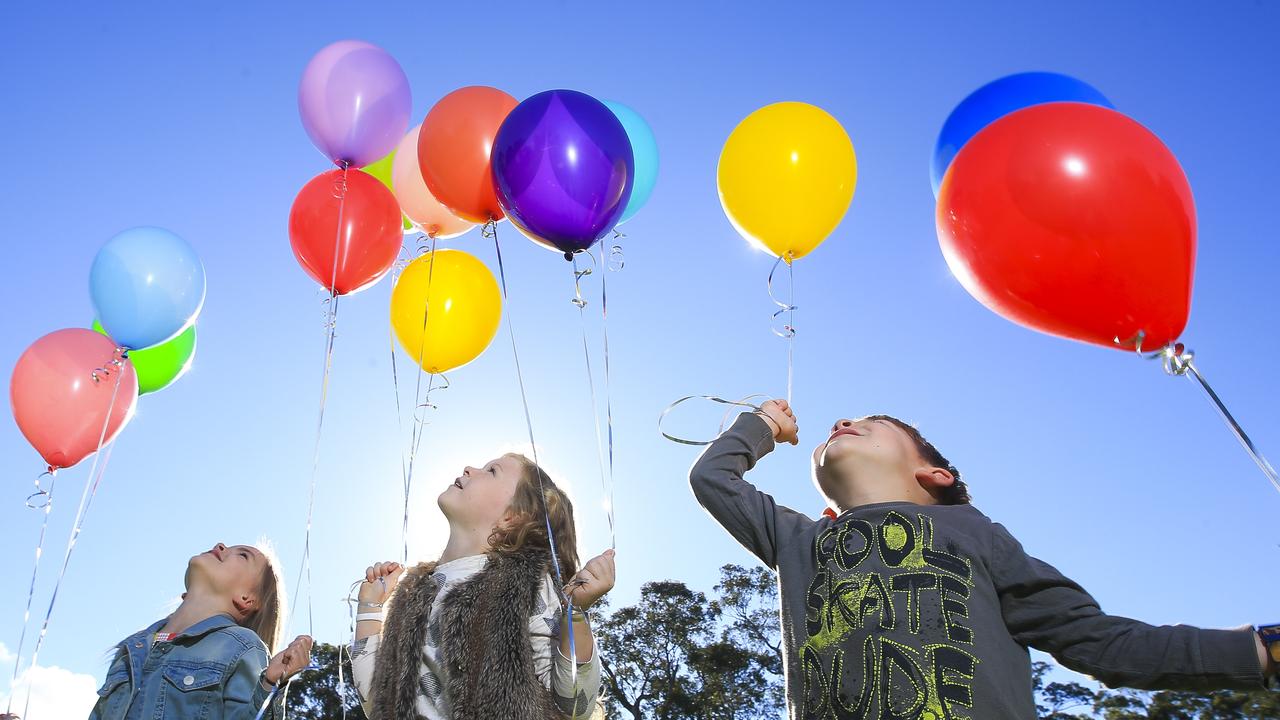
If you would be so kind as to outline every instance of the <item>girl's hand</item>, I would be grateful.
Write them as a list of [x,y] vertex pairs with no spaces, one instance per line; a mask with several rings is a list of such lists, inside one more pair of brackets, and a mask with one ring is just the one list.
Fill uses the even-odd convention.
[[566,591],[575,606],[585,610],[595,603],[615,586],[615,551],[611,549],[591,560],[576,574],[566,587]]
[[767,423],[773,431],[775,441],[780,443],[785,442],[794,445],[798,444],[798,424],[788,402],[782,399],[768,400],[761,405],[761,409],[757,412]]
[[265,681],[274,685],[281,683],[307,667],[309,663],[313,641],[311,637],[304,635],[300,635],[291,642],[288,647],[271,659],[264,674]]
[[366,569],[365,580],[360,586],[358,595],[359,603],[381,604],[385,602],[396,586],[405,568],[399,563],[389,561],[376,563]]

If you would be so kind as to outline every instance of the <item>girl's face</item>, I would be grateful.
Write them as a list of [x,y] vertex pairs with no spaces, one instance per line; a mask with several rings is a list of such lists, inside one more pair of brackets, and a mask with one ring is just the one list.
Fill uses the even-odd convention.
[[230,599],[238,612],[247,613],[256,609],[257,597],[264,573],[268,568],[268,561],[261,551],[254,547],[245,545],[229,546],[219,543],[208,550],[190,559],[185,581],[188,591],[196,583]]
[[445,516],[452,522],[472,529],[489,530],[505,521],[516,491],[524,473],[523,463],[516,457],[504,455],[478,468],[469,466],[439,496],[438,503]]

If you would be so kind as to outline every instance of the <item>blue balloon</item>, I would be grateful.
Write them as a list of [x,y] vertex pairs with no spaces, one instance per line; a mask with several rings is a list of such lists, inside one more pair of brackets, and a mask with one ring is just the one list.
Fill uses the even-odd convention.
[[97,253],[90,272],[90,294],[97,316],[110,337],[122,347],[138,350],[167,342],[193,324],[203,305],[206,287],[204,267],[194,249],[184,240],[172,232],[157,227],[138,227],[121,232],[109,240]]
[[657,144],[651,128],[641,116],[629,107],[620,103],[604,100],[603,102],[622,123],[632,147],[634,162],[634,176],[631,196],[617,224],[622,224],[631,218],[646,204],[656,183],[659,164],[659,157]]
[[1030,106],[1053,102],[1081,102],[1115,109],[1111,102],[1095,88],[1080,80],[1066,75],[1048,72],[1027,72],[1004,77],[982,86],[964,99],[947,118],[937,140],[931,162],[931,179],[935,198],[938,193],[945,173],[957,153],[970,139],[989,124],[1010,113]]

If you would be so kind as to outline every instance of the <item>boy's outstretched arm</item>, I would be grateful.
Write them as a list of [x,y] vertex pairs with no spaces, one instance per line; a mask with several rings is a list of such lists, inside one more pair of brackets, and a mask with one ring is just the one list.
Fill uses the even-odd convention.
[[813,525],[814,521],[800,513],[777,504],[771,496],[758,490],[742,477],[758,460],[774,448],[776,425],[757,414],[743,413],[734,424],[710,445],[697,460],[690,471],[690,482],[694,495],[703,508],[741,544],[771,568],[776,568],[778,539],[793,537],[800,531]]
[[1275,670],[1253,628],[1234,630],[1203,629],[1184,625],[1154,626],[1133,619],[1107,615],[1084,589],[1049,565],[1025,553],[1021,545],[1002,526],[996,524],[991,572],[1000,596],[1003,617],[1010,634],[1018,643],[1047,652],[1068,668],[1091,676],[1112,687],[1206,691],[1221,689],[1259,689]]

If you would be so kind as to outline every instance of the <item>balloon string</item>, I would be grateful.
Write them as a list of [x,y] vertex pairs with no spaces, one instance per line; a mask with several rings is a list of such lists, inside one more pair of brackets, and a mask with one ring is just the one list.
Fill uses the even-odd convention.
[[[90,373],[95,384],[114,373],[115,381],[92,464],[72,526],[61,567],[55,581],[49,603],[31,657],[30,668],[36,667],[39,654],[46,636],[61,585],[65,577],[71,556],[109,461],[114,442],[107,444],[106,439],[123,376],[124,365],[128,358],[127,348],[117,347],[110,362]],[[32,688],[32,684],[28,683],[27,692],[21,717],[28,717]],[[14,661],[20,665],[20,656]],[[102,451],[106,444],[106,453]]]
[[[33,567],[20,636],[15,655],[15,665],[10,688],[16,687],[20,669],[22,653],[29,624],[39,566],[43,551],[43,547],[57,479],[56,469],[50,466],[46,472],[37,477],[34,483],[37,490],[26,499],[27,507],[34,510],[42,510],[42,522],[34,554]],[[11,714],[14,693],[11,692],[7,702],[6,714]],[[41,477],[51,477],[49,487],[46,491],[41,485]],[[44,498],[37,504],[33,504],[33,498]]]
[[682,438],[668,433],[663,428],[663,422],[676,407],[690,400],[704,400],[729,406],[720,424],[718,434],[723,432],[728,423],[728,417],[735,407],[744,407],[756,412],[761,411],[761,406],[748,402],[751,398],[766,397],[765,393],[756,393],[737,400],[731,400],[711,395],[691,395],[683,397],[669,404],[661,413],[658,422],[658,430],[663,437],[676,443],[695,446],[703,446],[711,444],[714,440],[694,440]]
[[[608,446],[608,470],[609,484],[607,501],[611,532],[611,547],[616,550],[615,486],[615,457],[614,434],[612,418],[610,355],[607,327],[607,310],[606,273],[601,274],[601,295],[603,354],[604,368],[607,436]],[[615,244],[614,249],[620,259],[621,247]],[[616,268],[609,266],[608,270],[621,270],[622,260]],[[603,257],[603,247],[601,251]]]
[[[407,470],[404,476],[404,504],[402,522],[402,563],[407,564],[408,548],[407,539],[408,535],[410,493],[416,457],[422,438],[425,419],[420,412],[431,407],[429,398],[434,380],[434,374],[430,372],[426,397],[421,392],[423,371],[416,374],[414,402],[414,423],[412,427],[408,457]],[[423,308],[423,317],[417,361],[420,368],[424,358],[429,315],[430,297],[433,278],[436,247],[436,238],[434,234],[429,234],[430,243],[427,285]],[[420,242],[419,247],[419,256],[424,248]]]
[[1280,476],[1272,465],[1257,447],[1201,373],[1194,363],[1194,352],[1185,348],[1184,343],[1171,343],[1157,351],[1144,354],[1142,346],[1145,339],[1145,332],[1140,330],[1137,334],[1128,340],[1122,341],[1117,337],[1113,341],[1122,347],[1132,347],[1137,354],[1151,360],[1160,360],[1166,373],[1175,376],[1186,376],[1196,381],[1199,386],[1213,405],[1221,418],[1276,491],[1280,493]]
[[[592,265],[596,264],[594,257],[589,251],[583,251],[572,255],[575,298],[571,301],[579,310],[582,333],[582,345],[584,357],[597,445],[597,452],[602,492],[606,499],[606,513],[610,529],[611,543],[610,547],[616,549],[616,533],[613,510],[612,475],[612,461],[606,474],[605,452],[598,409],[599,404],[595,387],[588,339],[585,307],[588,303],[581,295],[581,280],[592,273],[592,268],[579,269],[578,256],[584,253],[592,259]],[[612,426],[610,417],[610,435],[609,455],[612,459]],[[604,304],[604,288],[602,275],[602,308]],[[607,359],[607,340],[604,352]]]
[[[794,296],[794,286],[793,263],[789,256],[779,256],[768,276],[767,285],[769,297],[779,309],[772,314],[771,321],[775,322],[780,315],[787,313],[787,321],[781,331],[771,324],[771,328],[776,335],[787,340],[787,377],[786,398],[789,404],[792,398],[793,374],[793,361],[794,341],[796,330],[794,323],[794,312],[798,307],[793,304]],[[787,268],[788,276],[788,297],[786,302],[779,301],[773,291],[774,275],[780,264],[785,263]]]
[[[336,330],[339,294],[336,287],[348,180],[349,162],[340,161],[341,177],[334,183],[333,196],[339,201],[336,226],[331,281],[327,289],[329,294],[325,301],[325,316],[326,340],[317,425],[309,487],[303,558],[295,587],[299,587],[305,573],[307,592],[308,634],[314,636],[310,552],[310,544],[323,426]],[[295,595],[290,611],[290,626],[295,615],[299,595]]]
[[[551,555],[551,564],[557,587],[560,591],[562,601],[566,606],[570,621],[567,628],[569,635],[573,683],[576,687],[577,658],[572,623],[572,596],[563,579],[560,564],[560,559],[550,521],[545,488],[535,440],[530,408],[520,363],[514,325],[512,319],[507,282],[496,225],[496,220],[491,218],[482,228],[482,235],[494,241],[495,251],[503,300],[503,305],[523,409],[534,463],[537,468],[539,495],[542,506],[548,542]],[[561,622],[562,627],[566,624]]]

